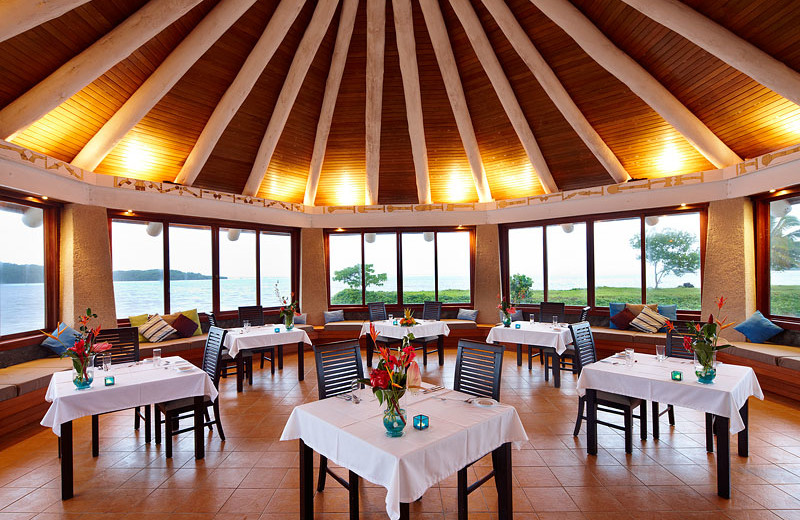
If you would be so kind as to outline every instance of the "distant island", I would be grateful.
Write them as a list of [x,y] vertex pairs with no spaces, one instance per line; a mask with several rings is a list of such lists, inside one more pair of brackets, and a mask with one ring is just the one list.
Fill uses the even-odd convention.
[[[0,284],[31,284],[44,282],[44,269],[42,265],[28,264],[17,264],[0,262]],[[153,269],[149,270],[135,270],[113,271],[113,281],[159,281],[163,279],[162,270]],[[211,280],[211,276],[193,272],[185,272],[178,270],[170,270],[170,280]]]
[[28,264],[17,264],[0,262],[0,283],[5,284],[19,284],[40,283],[44,283],[44,268],[42,265]]

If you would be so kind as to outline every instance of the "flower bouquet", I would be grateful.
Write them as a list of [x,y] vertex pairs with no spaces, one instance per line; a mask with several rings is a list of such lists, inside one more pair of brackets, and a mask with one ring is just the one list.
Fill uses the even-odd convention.
[[399,320],[399,325],[405,327],[409,327],[413,326],[417,324],[416,320],[413,317],[413,311],[409,308],[404,308],[404,316]]
[[[413,334],[408,333],[396,349],[391,349],[384,347],[379,347],[379,361],[377,367],[370,372],[369,378],[359,382],[371,386],[380,404],[386,406],[383,416],[383,422],[389,437],[398,437],[403,435],[403,429],[406,424],[406,411],[399,406],[399,400],[407,390],[415,391],[421,388],[421,376],[418,364],[415,360],[415,348],[409,344],[414,338]],[[369,333],[375,343],[379,335],[374,326],[371,322]]]
[[299,304],[297,301],[291,301],[295,293],[291,293],[289,298],[281,296],[280,291],[278,286],[278,282],[275,283],[274,291],[277,298],[281,303],[281,307],[278,315],[284,320],[286,330],[292,330],[294,326],[294,317],[302,315],[298,312]]
[[[719,333],[726,328],[733,326],[735,322],[727,323],[727,316],[716,320],[712,313],[704,324],[691,323],[688,332],[684,336],[683,345],[686,350],[694,354],[695,368],[695,373],[700,383],[707,384],[712,383],[716,375],[716,352],[731,346],[727,344],[719,344]],[[716,301],[719,311],[721,311],[726,301],[725,297],[719,297]],[[674,326],[668,322],[667,327],[670,331],[674,330]]]
[[95,341],[101,327],[90,328],[88,323],[91,318],[96,320],[97,316],[87,307],[86,314],[79,317],[79,334],[71,347],[67,345],[59,338],[68,328],[59,323],[55,335],[42,331],[46,335],[62,344],[66,349],[60,357],[71,357],[73,365],[73,382],[78,390],[89,388],[93,381],[95,355],[110,349],[112,345],[108,342],[96,343]]
[[517,312],[514,306],[510,302],[510,301],[504,298],[501,298],[500,303],[498,307],[502,314],[502,322],[504,327],[510,327],[511,321],[511,315]]

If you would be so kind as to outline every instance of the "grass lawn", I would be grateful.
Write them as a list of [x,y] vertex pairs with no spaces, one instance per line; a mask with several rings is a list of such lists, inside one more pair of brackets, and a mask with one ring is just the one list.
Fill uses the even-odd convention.
[[772,285],[770,297],[770,312],[774,315],[800,317],[800,286],[794,285]]

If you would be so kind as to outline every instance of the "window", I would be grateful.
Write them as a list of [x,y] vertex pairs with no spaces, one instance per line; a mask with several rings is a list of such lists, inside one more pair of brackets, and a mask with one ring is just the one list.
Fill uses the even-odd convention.
[[469,232],[440,232],[436,234],[437,240],[438,292],[438,300],[444,303],[469,303],[471,299],[471,275],[471,269],[470,254],[471,248]]
[[362,265],[361,234],[335,234],[329,236],[329,253],[330,293],[331,303],[335,305],[362,305]]
[[513,228],[508,230],[508,248],[510,295],[512,303],[522,303],[537,304],[545,300],[544,291],[543,233],[543,227]]
[[397,282],[397,235],[393,233],[364,233],[364,250],[366,285],[366,303],[379,302],[394,304],[398,303]]
[[434,232],[424,233],[402,233],[402,249],[403,281],[402,285],[403,293],[403,302],[420,304],[427,300],[435,300],[435,265]]
[[568,305],[585,306],[588,300],[587,289],[586,224],[570,222],[546,227],[548,279],[548,290],[547,297],[548,301],[564,302]]
[[647,303],[670,304],[677,304],[679,309],[696,310],[701,309],[700,252],[700,225],[698,212],[645,217],[645,244]]
[[642,296],[641,287],[641,248],[638,240],[641,233],[641,218],[595,221],[594,226],[595,299],[595,306],[607,306],[612,302],[639,302]]
[[228,310],[237,309],[241,306],[257,305],[256,286],[256,231],[233,228],[219,228],[220,309]]
[[213,285],[211,228],[207,226],[195,226],[176,224],[170,224],[168,229],[169,235],[170,289],[170,311],[175,312],[195,308],[200,312],[211,312],[213,308]]
[[289,298],[292,292],[292,266],[291,235],[263,232],[260,235],[260,266],[261,288],[261,305],[265,307],[276,307],[282,305],[275,293],[276,283],[281,296]]
[[163,225],[159,222],[151,222],[124,220],[113,220],[111,225],[112,229],[112,252],[113,280],[117,318],[122,318],[130,316],[165,312],[164,297],[164,250]]
[[800,196],[769,201],[769,282],[769,313],[774,316],[800,317],[800,255]]
[[3,245],[0,249],[0,336],[42,329],[46,327],[46,302],[44,238],[44,209],[0,200],[0,241]]

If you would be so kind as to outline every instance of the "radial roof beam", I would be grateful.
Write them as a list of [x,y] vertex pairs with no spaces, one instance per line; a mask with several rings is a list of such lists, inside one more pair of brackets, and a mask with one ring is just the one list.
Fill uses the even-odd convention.
[[374,205],[378,203],[380,160],[381,134],[382,102],[384,67],[385,33],[385,0],[367,0],[367,52],[366,75],[366,105],[365,109],[366,147],[365,151],[366,165],[366,176],[365,205]]
[[607,171],[616,183],[628,181],[630,176],[618,159],[583,115],[553,71],[545,61],[503,0],[483,0],[484,4],[508,39],[560,112],[585,144]]
[[677,33],[758,82],[800,106],[800,74],[758,48],[684,4],[674,0],[622,0],[626,3],[662,25]]
[[175,180],[179,184],[192,185],[195,181],[223,132],[250,92],[287,33],[305,3],[295,0],[282,0],[274,12],[260,38],[251,51],[237,75],[216,106]]
[[9,140],[52,110],[128,56],[157,34],[181,17],[201,1],[199,0],[152,0],[100,39],[0,111],[0,138]]
[[38,1],[28,0],[7,0],[0,4],[0,42],[15,36],[52,19],[56,18],[77,7],[88,2],[90,0],[42,0]]
[[492,200],[491,192],[472,123],[458,70],[440,7],[437,0],[420,0],[420,4],[451,106],[472,173],[477,194],[480,202],[488,202]]
[[99,130],[71,162],[74,166],[93,171],[116,145],[162,98],[194,64],[255,2],[255,0],[223,0],[211,11],[202,20],[109,120]]
[[330,68],[326,83],[320,115],[316,131],[314,145],[304,199],[304,205],[313,206],[315,202],[319,181],[337,98],[346,62],[358,6],[358,0],[343,0],[342,10]]
[[473,8],[468,0],[449,0],[465,31],[476,54],[492,84],[495,91],[538,177],[543,188],[546,193],[558,192],[558,188],[554,180],[511,86],[501,66]]
[[412,13],[410,0],[392,0],[393,12],[400,67],[404,93],[409,133],[415,170],[418,199],[420,204],[428,204],[432,202],[430,191],[430,183],[426,143],[425,139],[418,66],[416,58],[416,51]]
[[291,65],[267,127],[243,192],[244,195],[253,196],[257,194],[285,125],[307,73],[337,8],[338,0],[319,0],[311,20],[296,51]]
[[729,166],[741,162],[741,158],[726,145],[698,118],[640,65],[617,47],[587,18],[567,0],[530,0],[533,4],[562,29],[591,57],[601,66],[621,81],[687,139],[692,146],[718,168]]

